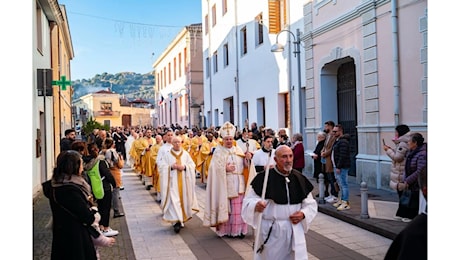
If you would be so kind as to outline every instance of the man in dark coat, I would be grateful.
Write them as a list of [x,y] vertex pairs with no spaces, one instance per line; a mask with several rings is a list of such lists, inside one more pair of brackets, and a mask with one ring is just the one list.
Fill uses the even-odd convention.
[[341,192],[341,197],[339,201],[333,204],[339,211],[346,210],[350,209],[349,199],[348,178],[348,173],[351,165],[350,152],[350,146],[349,141],[350,137],[348,134],[344,134],[342,125],[338,124],[333,128],[332,134],[335,134],[336,140],[333,146],[331,158],[333,158],[332,162],[334,167],[335,177],[339,185]]
[[125,144],[127,140],[127,137],[122,130],[121,127],[117,127],[116,131],[112,134],[114,135],[112,136],[114,141],[116,150],[117,152],[122,154],[123,158],[123,160],[126,160],[126,151]]
[[61,153],[63,151],[71,150],[71,146],[74,141],[75,141],[76,135],[76,131],[73,129],[68,129],[66,130],[65,131],[65,137],[61,139],[60,144],[60,149]]

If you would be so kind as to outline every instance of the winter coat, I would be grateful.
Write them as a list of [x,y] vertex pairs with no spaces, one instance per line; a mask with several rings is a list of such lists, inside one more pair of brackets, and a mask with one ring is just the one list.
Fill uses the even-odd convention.
[[318,155],[317,159],[313,159],[314,161],[314,178],[319,178],[319,174],[322,173],[324,174],[323,169],[323,167],[321,161],[321,157],[320,155],[325,143],[325,140],[322,140],[317,143],[317,144],[314,151],[312,152]]
[[394,148],[387,149],[386,154],[391,158],[392,162],[390,177],[390,181],[389,185],[392,190],[397,190],[397,184],[404,181],[405,163],[408,150],[409,150],[407,142],[410,140],[410,134],[409,132],[404,135],[393,141],[396,147]]
[[419,174],[424,166],[427,166],[427,145],[425,142],[424,144],[409,152],[406,158],[405,170],[405,174],[404,181],[409,185],[409,189],[413,191],[419,191],[418,178]]
[[[52,211],[53,225],[53,234],[51,256],[51,260],[72,259],[77,260],[88,260],[97,259],[93,242],[87,226],[91,226],[95,219],[94,212],[90,211],[91,204],[80,189],[75,185],[63,185],[59,187],[51,187],[50,181],[43,184],[43,190],[45,195],[50,201],[50,206]],[[68,211],[72,212],[72,216]]]
[[293,146],[292,148],[293,152],[293,168],[296,169],[303,169],[305,166],[305,162],[304,147],[302,142],[296,142]]
[[335,167],[338,169],[346,168],[350,168],[351,166],[350,151],[350,146],[349,142],[350,136],[346,134],[336,139],[332,149],[333,151],[333,156]]
[[326,162],[324,172],[327,173],[334,173],[332,161],[331,157],[333,144],[335,143],[336,137],[333,135],[328,134],[323,148],[321,151],[321,152],[325,152],[325,156]]

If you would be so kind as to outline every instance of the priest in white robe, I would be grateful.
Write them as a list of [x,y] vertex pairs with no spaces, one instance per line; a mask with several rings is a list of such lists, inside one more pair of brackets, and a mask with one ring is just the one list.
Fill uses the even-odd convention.
[[[161,162],[165,156],[165,155],[169,154],[171,149],[172,149],[172,138],[174,137],[174,133],[172,129],[166,129],[163,138],[163,144],[159,149],[156,158],[156,164],[158,168],[161,163]],[[159,180],[158,180],[160,188],[160,192],[157,192],[157,194],[155,200],[158,202],[160,202],[164,196],[163,191],[165,191],[166,190],[168,185],[167,178],[166,179],[161,176],[162,175],[160,171],[159,172]]]
[[160,179],[164,180],[168,184],[162,192],[164,195],[161,202],[161,207],[163,211],[163,220],[172,223],[175,232],[179,233],[180,229],[184,227],[184,223],[190,219],[199,209],[195,189],[196,180],[195,175],[195,164],[188,152],[182,149],[182,141],[180,137],[174,136],[172,139],[172,148],[169,153],[164,154],[163,158],[158,162],[159,171],[161,175]]
[[243,173],[244,163],[243,161],[245,157],[244,152],[237,146],[233,144],[236,127],[228,121],[220,128],[220,134],[223,140],[223,144],[216,147],[208,169],[208,177],[206,189],[206,198],[203,225],[207,227],[216,227],[216,232],[219,237],[227,236],[232,237],[244,238],[247,233],[247,224],[243,222],[241,215],[242,203],[245,191],[245,183]]
[[262,148],[256,151],[253,156],[249,170],[249,174],[248,181],[246,187],[246,192],[250,191],[251,187],[250,183],[251,183],[253,179],[258,173],[265,172],[266,167],[274,168],[276,163],[274,159],[273,140],[274,136],[267,135],[263,137]]
[[307,246],[305,236],[311,223],[317,214],[318,208],[317,203],[311,193],[313,186],[306,177],[299,172],[292,168],[293,160],[293,152],[287,145],[281,145],[275,151],[275,158],[276,164],[275,168],[269,170],[268,181],[266,186],[265,199],[262,198],[265,173],[257,174],[251,183],[251,187],[250,191],[246,193],[243,203],[242,216],[244,221],[255,228],[255,232],[259,232],[258,244],[254,246],[258,252],[254,254],[254,259],[308,259]]

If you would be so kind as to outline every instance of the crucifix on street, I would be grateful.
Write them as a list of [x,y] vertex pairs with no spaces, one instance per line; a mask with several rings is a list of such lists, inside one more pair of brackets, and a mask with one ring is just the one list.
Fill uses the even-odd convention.
[[52,81],[52,85],[57,85],[61,86],[61,90],[66,90],[66,86],[70,86],[71,85],[71,81],[67,81],[65,75],[63,75],[62,77],[61,75],[61,80],[59,81],[60,80],[54,81]]

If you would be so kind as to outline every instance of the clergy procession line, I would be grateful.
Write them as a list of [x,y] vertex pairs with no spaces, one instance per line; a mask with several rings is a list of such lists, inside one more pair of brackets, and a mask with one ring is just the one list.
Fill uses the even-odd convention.
[[[279,139],[273,130],[258,128],[253,123],[250,129],[246,128],[239,131],[231,122],[226,122],[219,128],[185,130],[180,127],[136,128],[127,133],[118,127],[109,131],[96,129],[91,135],[76,141],[71,134],[62,141],[64,149],[59,156],[55,172],[43,194],[49,199],[53,216],[52,235],[51,259],[64,258],[84,250],[87,259],[103,259],[109,257],[124,259],[117,251],[126,251],[127,259],[133,259],[131,252],[147,246],[149,252],[136,253],[134,259],[162,259],[160,255],[149,256],[152,251],[161,250],[162,256],[187,255],[194,259],[204,254],[210,259],[215,259],[219,254],[209,254],[214,250],[226,250],[230,240],[240,244],[224,254],[231,259],[307,259],[325,255],[317,250],[327,245],[331,249],[319,251],[348,255],[353,254],[353,259],[366,259],[362,252],[354,252],[354,244],[347,247],[349,232],[335,232],[323,236],[323,232],[334,226],[343,227],[344,223],[339,220],[324,227],[324,216],[318,213],[319,207],[312,193],[317,187],[302,173],[305,162],[301,135],[294,134],[291,143],[284,130],[278,131]],[[388,247],[389,239],[376,244],[373,239],[368,246],[374,248],[369,255],[380,258]],[[144,194],[138,194],[131,183],[131,177],[139,179],[146,194],[158,203],[152,203],[147,199],[138,200]],[[80,250],[66,247],[75,235],[87,237]],[[146,241],[162,239],[166,233],[179,238],[150,247]],[[68,200],[68,196],[53,197],[55,191],[74,191],[74,200]],[[68,217],[68,211],[84,216],[83,225]],[[310,229],[309,245],[313,239],[315,256],[307,251],[307,233]],[[188,243],[177,249],[177,243],[187,237]],[[204,239],[202,250],[197,250],[196,241]],[[334,241],[341,236],[345,239],[343,244]],[[301,160],[296,155],[296,150],[302,151]],[[88,206],[90,211],[78,212]],[[177,236],[186,225],[190,227]],[[75,234],[67,232],[70,226]],[[319,223],[312,223],[319,216]],[[60,174],[69,178],[57,178]],[[109,216],[113,208],[113,219]],[[157,209],[152,216],[151,209]],[[208,247],[209,239],[214,240]],[[89,183],[88,188],[81,184]],[[67,160],[73,163],[62,163]],[[202,237],[207,232],[207,238]]]
[[296,259],[308,259],[305,235],[318,210],[316,201],[311,194],[313,186],[302,173],[293,168],[294,154],[290,146],[279,143],[275,150],[272,146],[272,140],[276,137],[264,134],[262,147],[256,139],[249,138],[249,128],[240,132],[241,136],[237,138],[237,128],[228,121],[218,129],[208,129],[203,136],[201,131],[185,131],[180,129],[164,128],[162,136],[158,133],[154,139],[152,129],[146,129],[144,133],[132,132],[126,143],[127,163],[138,175],[147,190],[153,189],[163,214],[163,220],[170,223],[174,232],[178,233],[199,209],[195,191],[197,179],[206,185],[206,197],[203,220],[203,226],[215,228],[218,237],[244,238],[248,232],[248,225],[259,231],[255,233],[254,259],[288,259],[292,257]]
[[[110,184],[118,189],[104,191],[108,202],[111,196],[119,205],[112,204],[113,216],[96,200],[99,211],[93,206],[90,215],[101,215],[100,225],[101,233],[97,239],[106,242],[88,241],[84,246],[91,257],[85,259],[321,259],[331,259],[338,256],[347,256],[351,259],[382,259],[391,241],[380,236],[317,212],[319,207],[312,195],[312,190],[318,191],[317,182],[312,182],[293,167],[296,161],[293,148],[300,143],[293,137],[291,146],[286,134],[280,131],[282,139],[275,138],[271,129],[267,129],[267,135],[254,139],[249,139],[251,131],[246,129],[239,131],[228,121],[221,128],[192,131],[162,127],[137,129],[127,135],[118,127],[111,133],[104,130],[94,131],[88,139],[71,141],[70,148],[84,154],[79,148],[83,143],[91,148],[92,157],[81,156],[86,169],[88,159],[101,157],[98,169],[107,176],[102,180],[111,182],[107,174],[121,174],[122,178]],[[34,259],[49,259],[49,252],[57,251],[56,232],[62,233],[60,238],[73,240],[75,236],[69,233],[67,224],[53,227],[53,236],[46,235],[50,230],[42,229],[40,225],[49,215],[49,207],[40,207],[39,198],[34,205]],[[51,207],[54,220],[73,222],[63,211],[57,215],[56,208]],[[71,256],[74,250],[65,250],[62,246],[58,252]],[[59,202],[73,211],[73,205],[57,198]],[[97,154],[104,154],[110,169],[105,169],[104,159]],[[60,156],[68,156],[76,153],[63,151]],[[43,221],[35,221],[36,214],[41,214]],[[95,252],[94,258],[88,247],[92,247]],[[124,165],[120,166],[116,161],[124,161]],[[84,227],[75,225],[76,230]],[[307,253],[307,240],[310,248]],[[100,144],[101,152],[97,148]]]

